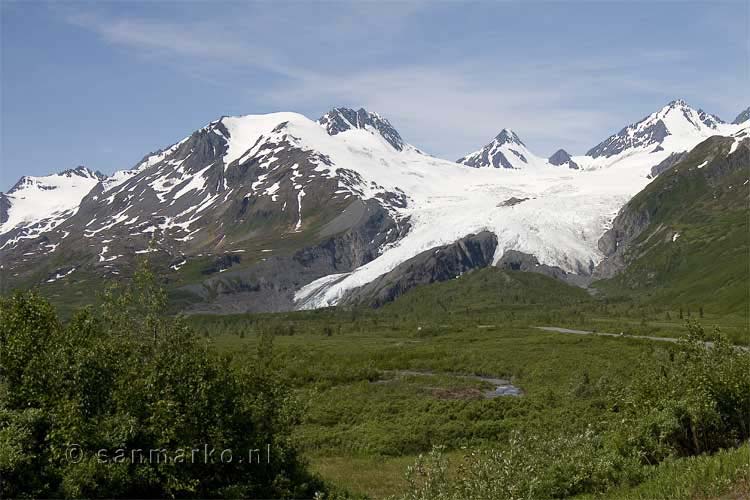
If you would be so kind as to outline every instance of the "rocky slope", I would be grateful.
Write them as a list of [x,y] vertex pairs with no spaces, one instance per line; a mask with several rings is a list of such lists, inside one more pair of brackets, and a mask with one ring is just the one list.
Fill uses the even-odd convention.
[[[345,122],[326,129],[294,113],[241,117],[223,117],[162,151],[147,156],[135,168],[89,186],[76,211],[44,233],[43,240],[49,251],[36,251],[39,240],[14,241],[11,249],[2,254],[3,262],[10,263],[13,272],[10,281],[33,280],[52,282],[84,269],[97,276],[128,274],[144,253],[179,280],[179,271],[190,261],[199,261],[199,283],[185,289],[200,299],[219,291],[245,290],[249,286],[236,276],[208,279],[210,274],[226,272],[228,267],[253,268],[240,275],[271,283],[277,296],[264,298],[264,308],[277,309],[294,290],[284,292],[286,286],[300,286],[299,280],[360,266],[376,256],[380,248],[404,234],[409,223],[397,217],[393,209],[405,205],[403,193],[387,191],[372,183],[365,184],[358,172],[334,166],[328,157],[302,143],[290,124],[294,122],[321,134],[335,136],[356,129],[384,148],[400,152],[404,146],[387,122],[373,115],[368,122],[361,109],[356,124]],[[345,114],[343,110],[334,110],[321,120]],[[292,265],[300,261],[305,269]]]
[[0,195],[0,248],[11,247],[21,240],[32,239],[50,231],[76,213],[82,200],[88,192],[104,179],[104,175],[99,172],[94,172],[84,167],[79,167],[43,177],[24,176],[6,193]]
[[548,158],[548,162],[552,165],[565,167],[573,169],[579,169],[579,166],[565,150],[559,148],[553,155]]
[[445,281],[459,276],[474,269],[491,266],[497,245],[497,237],[491,232],[481,232],[483,233],[469,235],[451,244],[428,250],[400,264],[396,268],[361,287],[351,291],[341,303],[346,304],[365,304],[375,307],[391,302],[416,286]]
[[480,149],[457,160],[458,163],[475,168],[483,168],[488,167],[492,168],[519,169],[531,166],[543,165],[544,161],[531,153],[515,132],[509,129],[503,129],[493,140]]
[[[42,193],[48,184],[66,196],[49,197],[66,203],[24,222],[20,188],[0,197],[2,282],[4,289],[40,283],[63,299],[78,294],[83,297],[102,283],[101,278],[130,275],[137,261],[147,256],[165,279],[182,308],[210,312],[277,310],[332,305],[361,300],[379,303],[426,279],[441,279],[479,264],[517,265],[581,284],[590,281],[593,268],[608,254],[596,245],[618,209],[651,181],[653,169],[705,139],[713,124],[720,133],[741,129],[679,103],[671,103],[651,117],[664,123],[668,133],[662,137],[648,136],[660,143],[638,141],[611,155],[572,157],[561,149],[547,161],[532,154],[514,132],[505,129],[488,146],[456,163],[434,158],[409,145],[383,116],[360,109],[334,108],[315,122],[295,112],[220,118],[163,150],[148,155],[133,168],[105,178],[82,168],[58,175],[59,182],[21,182],[27,192]],[[453,256],[469,235],[494,234],[492,254],[465,266],[454,258],[426,258],[436,249]],[[625,129],[647,129],[643,122]]]
[[605,258],[595,269],[594,278],[611,278],[601,285],[605,288],[617,289],[621,293],[649,289],[653,294],[679,298],[688,303],[722,303],[722,307],[730,307],[746,294],[748,231],[747,209],[750,198],[750,135],[747,130],[730,137],[713,137],[700,144],[662,174],[622,208],[608,231],[598,241]]
[[586,154],[594,158],[603,156],[610,157],[621,153],[627,149],[649,147],[656,149],[663,147],[663,142],[680,142],[684,137],[696,134],[706,137],[720,133],[727,129],[726,124],[717,117],[699,109],[693,109],[683,100],[675,100],[657,112],[650,115],[638,122],[624,128],[619,132],[609,137],[596,146],[590,149]]
[[737,115],[737,116],[732,122],[732,124],[734,124],[738,125],[750,121],[750,107],[748,107]]

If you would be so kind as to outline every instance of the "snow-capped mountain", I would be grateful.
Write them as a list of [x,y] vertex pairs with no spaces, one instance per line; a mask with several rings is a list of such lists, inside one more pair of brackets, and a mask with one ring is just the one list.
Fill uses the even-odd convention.
[[[0,234],[0,257],[10,283],[74,281],[80,276],[128,274],[137,258],[146,252],[190,300],[194,310],[239,311],[321,307],[340,303],[359,289],[429,251],[445,251],[472,234],[492,235],[493,265],[509,252],[532,256],[541,267],[586,278],[604,256],[596,244],[620,208],[651,181],[650,170],[670,155],[696,145],[705,135],[735,133],[743,125],[728,125],[677,100],[637,124],[626,127],[620,141],[615,135],[603,143],[600,155],[572,157],[561,149],[547,160],[532,154],[514,132],[505,129],[488,145],[456,163],[432,157],[409,145],[385,118],[363,109],[334,108],[316,121],[295,113],[222,117],[163,150],[148,155],[132,169],[91,181],[76,201],[66,195],[66,210],[56,211],[55,222],[27,240]],[[17,195],[10,192],[0,203],[9,207],[3,229],[19,218]],[[490,251],[487,237],[482,236],[483,253]]]
[[674,100],[656,112],[651,114],[638,122],[627,126],[588,151],[587,155],[573,157],[574,161],[584,170],[607,169],[614,175],[623,169],[636,172],[645,177],[653,177],[676,162],[697,145],[708,138],[715,135],[728,136],[749,125],[750,123],[728,124],[716,116],[691,107],[683,100]]
[[6,193],[0,195],[0,245],[6,245],[11,241],[33,238],[57,226],[76,212],[83,197],[105,177],[99,172],[93,172],[82,165],[74,169],[70,169],[54,174],[40,177],[24,176]]
[[475,168],[482,168],[486,167],[510,169],[519,169],[538,166],[543,166],[546,162],[529,151],[526,146],[514,131],[506,128],[501,131],[492,141],[480,149],[468,155],[457,160],[458,163]]
[[399,134],[393,127],[388,120],[375,113],[368,112],[362,108],[356,111],[348,108],[334,108],[329,112],[322,116],[318,121],[326,130],[331,135],[335,135],[339,133],[354,129],[361,129],[370,131],[374,135],[378,135],[388,142],[393,148],[399,151],[403,150],[404,146],[404,142]]
[[702,110],[693,109],[682,99],[671,102],[666,106],[636,123],[623,128],[620,132],[609,137],[588,151],[586,155],[594,158],[615,156],[631,149],[653,147],[654,152],[666,149],[673,151],[682,151],[689,149],[695,145],[695,141],[707,138],[713,135],[721,135],[732,130],[721,119]]
[[580,168],[578,164],[574,161],[568,152],[563,149],[558,149],[554,154],[549,157],[547,161],[552,165],[557,166],[570,168],[576,170]]
[[456,162],[476,169],[486,167],[512,169],[521,169],[531,167],[547,167],[551,166],[568,168],[578,170],[579,166],[565,150],[559,149],[548,159],[541,158],[532,153],[514,131],[504,128],[493,140],[482,148],[458,160]]
[[[40,250],[38,241],[11,241],[0,257],[12,271],[11,280],[35,279],[46,283],[69,275],[67,267],[109,275],[128,271],[140,254],[147,253],[175,272],[189,261],[207,256],[238,254],[206,267],[222,271],[237,263],[250,261],[259,280],[270,283],[276,296],[268,308],[288,308],[297,283],[332,272],[348,271],[374,258],[383,246],[398,239],[406,230],[397,211],[407,203],[400,189],[388,190],[374,181],[369,171],[400,168],[405,158],[428,158],[402,142],[398,134],[382,117],[362,111],[335,109],[318,122],[292,112],[220,118],[164,150],[148,155],[131,170],[117,173],[94,186],[78,204],[78,210],[44,234],[44,247]],[[288,262],[289,254],[276,260],[275,255],[321,244],[328,247],[293,256],[298,261]],[[51,263],[53,254],[66,260],[66,269],[58,269]],[[267,294],[256,287],[258,294]]]

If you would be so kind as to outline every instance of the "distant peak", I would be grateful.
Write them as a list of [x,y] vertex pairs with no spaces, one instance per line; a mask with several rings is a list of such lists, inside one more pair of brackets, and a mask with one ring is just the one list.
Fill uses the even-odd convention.
[[353,108],[345,107],[334,107],[326,114],[340,114],[345,116],[350,117],[356,120],[358,116],[375,116],[379,117],[378,113],[371,113],[361,106],[357,111]]
[[657,111],[647,116],[638,122],[625,127],[616,134],[612,135],[590,150],[585,154],[596,158],[600,156],[608,157],[619,154],[628,149],[649,147],[655,145],[660,146],[666,138],[674,133],[685,134],[693,134],[700,136],[716,131],[723,122],[718,116],[710,114],[700,109],[696,109],[691,106],[683,99],[675,99]]
[[733,121],[732,123],[735,124],[740,124],[750,120],[750,107],[748,107],[745,109],[740,113],[738,115]]
[[558,149],[554,154],[550,156],[549,161],[555,165],[559,165],[565,162],[570,160],[570,155],[563,149]]
[[656,117],[661,118],[670,115],[674,112],[677,112],[682,115],[688,116],[692,113],[696,113],[698,112],[683,99],[676,99],[671,101],[664,106],[656,112]]
[[666,107],[672,108],[679,107],[691,107],[685,100],[680,98],[681,99],[676,99],[669,102]]
[[495,138],[495,140],[501,143],[513,143],[526,146],[520,139],[516,133],[512,129],[504,128]]
[[35,188],[45,190],[55,189],[56,177],[64,177],[71,178],[76,177],[87,180],[96,181],[102,181],[107,177],[99,171],[93,171],[84,166],[78,166],[74,168],[70,168],[62,171],[44,176],[23,176],[8,190],[6,194],[12,194],[27,188]]
[[722,119],[715,115],[707,113],[702,109],[693,107],[683,99],[677,99],[670,102],[660,110],[657,114],[661,116],[668,114],[671,110],[678,110],[691,122],[690,114],[698,115],[698,119],[706,125],[713,128],[718,124],[724,123]]
[[551,165],[559,166],[567,164],[569,168],[574,169],[579,169],[579,165],[573,161],[571,157],[568,152],[563,149],[558,149],[548,160]]
[[489,167],[509,169],[515,169],[527,167],[534,157],[528,150],[525,145],[514,131],[508,128],[504,128],[490,143],[486,144],[483,148],[457,160],[457,163],[463,164],[475,168]]
[[98,171],[93,171],[87,167],[80,165],[76,167],[64,170],[58,173],[58,175],[70,177],[75,175],[76,176],[101,180],[105,178],[106,176],[97,170]]
[[368,111],[361,107],[357,110],[346,107],[334,107],[320,118],[317,123],[326,124],[336,122],[343,122],[346,126],[346,130],[354,128],[363,128],[367,125],[370,125],[374,122],[382,122],[390,126],[390,122],[377,113]]
[[368,111],[363,108],[356,110],[345,107],[335,107],[318,119],[318,123],[325,128],[329,135],[333,135],[354,129],[365,129],[371,128],[376,131],[395,149],[401,151],[404,146],[404,142],[399,134],[387,119],[377,113]]

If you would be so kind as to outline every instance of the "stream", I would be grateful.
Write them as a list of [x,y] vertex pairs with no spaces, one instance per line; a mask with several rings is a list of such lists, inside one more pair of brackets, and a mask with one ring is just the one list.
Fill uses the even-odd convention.
[[[394,370],[384,372],[397,376],[444,376],[472,380],[477,380],[488,383],[494,386],[494,389],[482,391],[483,399],[493,399],[506,396],[520,396],[524,393],[521,389],[511,384],[509,380],[487,376],[458,374],[447,372],[417,371],[412,370]],[[383,383],[389,380],[380,380],[374,383]]]

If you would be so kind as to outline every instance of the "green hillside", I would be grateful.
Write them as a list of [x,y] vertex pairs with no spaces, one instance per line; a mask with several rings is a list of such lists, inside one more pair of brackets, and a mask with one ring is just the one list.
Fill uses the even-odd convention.
[[540,274],[516,271],[507,271],[492,267],[471,272],[449,281],[416,288],[383,309],[393,313],[434,313],[438,311],[447,313],[492,311],[501,306],[559,306],[591,301],[591,296],[584,290]]
[[748,227],[748,210],[750,151],[747,140],[729,155],[733,139],[714,137],[699,145],[682,161],[656,179],[628,203],[624,210],[632,218],[647,218],[649,224],[630,244],[625,256],[627,268],[614,278],[596,283],[596,287],[610,295],[626,294],[647,301],[695,309],[706,307],[714,312],[747,315],[749,300],[748,290],[750,235]]

